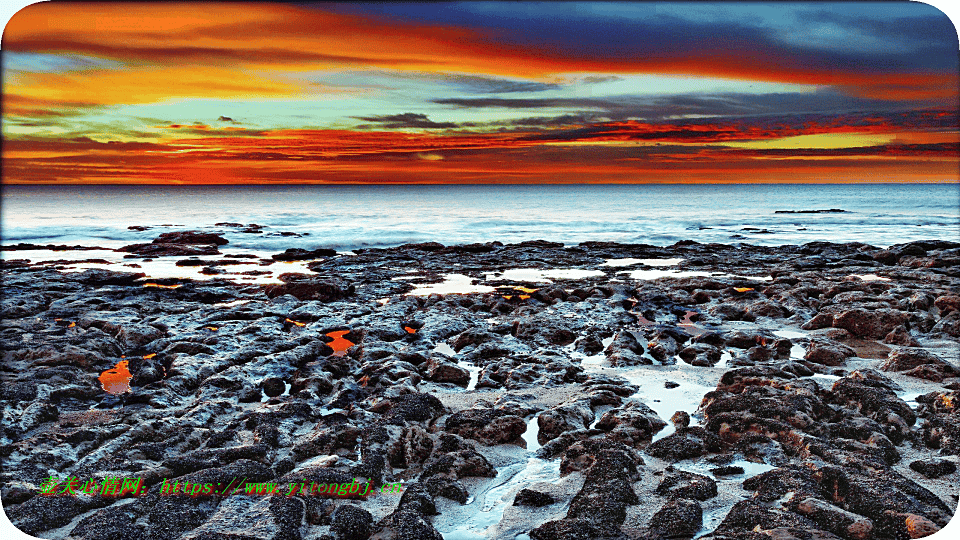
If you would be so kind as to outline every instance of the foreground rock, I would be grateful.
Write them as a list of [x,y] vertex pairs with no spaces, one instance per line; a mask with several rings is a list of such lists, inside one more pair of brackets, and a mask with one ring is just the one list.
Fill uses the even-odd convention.
[[[355,256],[293,248],[270,260],[310,260],[307,274],[282,274],[278,285],[261,286],[225,279],[144,288],[144,273],[119,272],[122,266],[71,273],[28,263],[4,266],[0,340],[5,370],[0,375],[0,399],[4,408],[2,494],[6,514],[23,531],[48,538],[231,538],[438,539],[470,521],[457,511],[487,504],[504,515],[493,537],[548,539],[619,538],[795,538],[896,540],[926,536],[944,527],[956,508],[957,458],[960,453],[960,372],[958,368],[958,243],[925,242],[880,249],[868,245],[819,243],[773,248],[682,243],[669,247],[590,242],[575,246],[537,241],[449,246],[433,243],[354,251]],[[142,478],[145,496],[40,495],[40,485],[52,475],[60,479]],[[123,248],[139,256],[214,254],[227,241],[213,232],[189,231],[160,235],[154,242]],[[629,280],[605,260],[683,258],[677,269],[694,269],[715,275],[651,281]],[[241,483],[280,485],[282,494],[160,495],[165,481],[224,487]],[[486,279],[512,268],[599,270],[595,277],[541,282]],[[420,296],[414,289],[441,281],[454,267],[492,292]],[[367,485],[377,494],[311,495],[311,485]],[[105,392],[110,377],[118,378],[119,395]],[[235,257],[208,266],[234,268]],[[869,272],[890,281],[858,279]]]

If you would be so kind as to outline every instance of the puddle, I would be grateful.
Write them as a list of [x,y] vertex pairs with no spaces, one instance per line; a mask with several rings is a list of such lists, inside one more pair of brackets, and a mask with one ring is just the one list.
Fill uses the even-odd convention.
[[116,364],[114,368],[102,372],[98,379],[104,391],[111,394],[119,394],[132,391],[129,384],[132,376],[128,369],[128,360],[122,360]]
[[[475,390],[479,379],[479,373],[481,372],[481,368],[469,362],[457,359],[457,365],[469,371],[470,377],[468,384],[465,391]],[[433,350],[436,352],[441,353],[456,359],[458,353],[444,341],[436,345]]]
[[877,274],[851,274],[846,277],[856,277],[864,281],[891,281],[891,279],[886,277],[875,275]]
[[721,354],[720,360],[713,366],[720,369],[724,369],[728,367],[728,363],[731,358],[732,360],[732,353],[728,350],[724,350]]
[[909,405],[912,409],[916,410],[919,406],[919,404],[916,400],[917,397],[927,392],[909,391],[904,392],[897,392],[897,396]]
[[473,284],[474,278],[461,274],[443,274],[444,281],[440,283],[416,285],[414,290],[405,294],[408,296],[428,296],[432,294],[441,294],[439,295],[454,294],[487,293],[496,291],[494,287]]
[[[459,507],[445,510],[441,515],[434,518],[434,525],[446,540],[486,540],[493,537],[494,529],[501,521],[506,507],[512,505],[516,492],[526,486],[541,482],[557,482],[560,478],[560,459],[547,461],[534,457],[528,457],[526,461],[507,466],[498,470],[498,477],[493,479],[464,505]],[[511,534],[505,537],[515,537]]]
[[663,270],[635,270],[628,272],[630,278],[638,280],[652,280],[667,277],[678,278],[704,276],[721,276],[724,274],[717,274],[709,272],[697,271]]
[[[316,274],[306,266],[310,261],[275,261],[268,265],[262,266],[258,264],[231,264],[215,266],[224,273],[212,274],[205,274],[201,272],[205,265],[177,266],[177,261],[187,259],[215,263],[222,260],[235,260],[223,257],[229,253],[219,255],[183,256],[165,256],[146,261],[139,259],[121,259],[123,254],[115,253],[113,257],[106,257],[110,264],[96,263],[81,263],[69,264],[61,271],[65,273],[80,272],[91,268],[102,269],[113,269],[130,272],[141,272],[146,274],[145,280],[168,279],[189,279],[199,281],[208,281],[214,279],[225,279],[237,282],[264,285],[284,283],[276,277],[284,273],[300,273],[310,275]],[[262,272],[262,275],[243,275],[248,271]],[[137,263],[141,268],[129,268],[124,264]],[[255,258],[244,262],[256,262]],[[269,254],[263,254],[269,261]]]
[[444,342],[442,342],[435,345],[434,352],[442,353],[451,357],[455,357],[457,353],[451,346]]
[[342,337],[350,331],[348,330],[344,330],[342,331],[337,331],[326,333],[327,336],[334,338],[332,342],[327,343],[334,351],[334,356],[344,356],[347,350],[355,344]]
[[243,305],[250,302],[252,300],[236,300],[231,302],[217,303],[213,304],[213,307],[223,308],[232,307]]
[[809,335],[807,333],[798,331],[781,329],[772,332],[775,336],[779,337],[793,340],[794,339],[805,338]]
[[709,277],[736,278],[746,279],[760,281],[771,281],[773,278],[769,276],[764,277],[754,276],[745,276],[729,274],[718,272],[692,271],[685,271],[674,269],[658,270],[634,270],[627,273],[631,279],[640,280],[653,280],[668,277],[673,278],[696,277]]
[[696,325],[692,319],[693,315],[700,315],[694,311],[686,311],[683,319],[678,324],[679,327],[683,328],[686,333],[695,337],[705,333],[709,330]]
[[647,266],[660,267],[677,265],[685,259],[681,258],[659,259],[648,259],[626,258],[620,259],[608,259],[600,266],[621,267],[632,266],[638,264],[643,264]]
[[481,371],[481,368],[472,364],[468,362],[458,362],[458,365],[468,370],[470,374],[470,379],[467,386],[465,390],[468,391],[475,390],[479,379],[479,375]]
[[[696,412],[705,394],[714,390],[724,370],[720,368],[694,368],[696,372],[691,372],[682,365],[651,365],[628,368],[617,368],[601,365],[605,358],[603,353],[592,357],[581,357],[581,365],[587,372],[600,373],[624,377],[631,383],[638,386],[638,390],[629,399],[639,400],[656,412],[661,419],[668,425],[654,435],[653,440],[658,440],[675,432],[675,428],[670,420],[674,413],[682,410],[690,415],[690,425],[699,425],[700,419]],[[680,385],[673,388],[666,388],[665,383],[669,381]]]
[[539,430],[538,421],[538,415],[534,415],[531,419],[527,421],[527,429],[522,435],[523,440],[526,442],[526,449],[530,452],[535,452],[540,449],[541,446],[538,441],[538,434]]
[[500,280],[523,281],[546,283],[552,283],[551,279],[580,279],[591,277],[603,276],[604,272],[597,270],[571,269],[552,269],[519,268],[515,269],[509,269],[499,273],[485,273],[485,280]]
[[834,382],[840,379],[840,376],[825,374],[820,374],[818,373],[811,376],[812,379],[818,382],[819,385],[825,389],[829,390],[833,386]]

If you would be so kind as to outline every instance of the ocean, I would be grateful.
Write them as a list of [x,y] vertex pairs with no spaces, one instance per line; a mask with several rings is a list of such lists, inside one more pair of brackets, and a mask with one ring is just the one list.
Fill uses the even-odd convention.
[[[271,253],[294,247],[346,250],[433,241],[447,245],[488,241],[515,242],[542,238],[571,245],[586,241],[609,241],[666,246],[687,239],[703,243],[778,245],[817,241],[862,242],[881,247],[921,239],[960,239],[960,186],[953,184],[644,185],[470,185],[104,186],[4,186],[2,192],[2,245],[22,243],[83,245],[110,248],[151,240],[164,231],[190,229],[221,231],[230,243],[221,251],[248,250]],[[262,234],[241,233],[239,228],[214,225],[225,222],[263,225]],[[811,213],[784,213],[833,209],[845,212]],[[130,230],[131,226],[150,227],[144,231]]]

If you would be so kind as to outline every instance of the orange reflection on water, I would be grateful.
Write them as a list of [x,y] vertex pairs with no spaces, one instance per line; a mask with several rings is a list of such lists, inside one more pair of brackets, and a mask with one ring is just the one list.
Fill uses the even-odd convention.
[[143,287],[151,287],[171,289],[175,289],[181,287],[181,285],[179,284],[170,285],[166,285],[150,282],[152,283],[145,283],[144,282]]
[[753,288],[745,287],[735,287],[734,290],[741,293],[750,291],[754,290]]
[[129,361],[121,360],[114,368],[104,371],[98,378],[104,391],[113,394],[120,394],[130,391],[129,381],[131,380],[132,376],[127,367]]
[[342,337],[350,331],[348,330],[344,330],[342,331],[337,331],[326,333],[327,336],[334,338],[332,342],[327,343],[334,351],[334,356],[344,356],[347,349],[348,349],[355,344],[348,340]]

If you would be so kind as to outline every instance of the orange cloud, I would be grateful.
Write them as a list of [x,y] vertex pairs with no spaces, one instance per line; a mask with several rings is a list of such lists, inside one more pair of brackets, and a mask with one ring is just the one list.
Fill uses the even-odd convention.
[[[643,73],[704,76],[757,81],[835,86],[857,96],[884,99],[956,99],[958,74],[916,71],[900,73],[805,66],[799,58],[784,58],[777,49],[746,50],[740,47],[670,57],[641,55],[609,57],[586,53],[572,54],[540,46],[511,43],[508,38],[479,30],[332,13],[280,4],[193,3],[189,4],[103,4],[39,3],[22,10],[9,23],[3,37],[3,49],[12,51],[83,54],[120,61],[126,67],[117,71],[103,70],[85,74],[33,76],[11,84],[8,91],[25,96],[71,100],[63,85],[75,84],[83,96],[96,96],[96,103],[144,103],[172,97],[294,96],[309,89],[280,76],[281,71],[340,69],[346,67],[391,68],[425,72],[459,72],[547,80],[564,73]],[[88,91],[99,88],[107,90],[101,97]],[[146,89],[158,83],[163,90]]]

